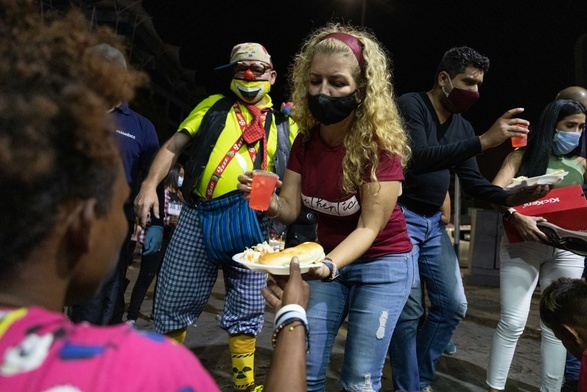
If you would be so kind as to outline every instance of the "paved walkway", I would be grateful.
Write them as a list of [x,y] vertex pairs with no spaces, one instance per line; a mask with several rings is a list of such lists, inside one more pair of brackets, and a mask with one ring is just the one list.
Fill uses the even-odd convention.
[[[486,391],[485,376],[491,339],[499,317],[499,289],[465,285],[469,305],[466,320],[461,323],[454,336],[457,352],[452,357],[445,356],[439,360],[436,380],[432,385],[437,392]],[[223,282],[220,278],[214,287],[211,298],[203,314],[195,325],[189,327],[186,344],[200,359],[220,385],[223,391],[232,391],[232,378],[226,333],[220,329],[218,320],[222,310],[224,294]],[[519,342],[510,373],[506,391],[539,391],[540,357],[538,305],[538,296],[534,295],[532,309],[524,336]],[[273,313],[267,308],[265,327],[258,338],[256,357],[257,382],[261,382],[268,368],[272,352],[270,340],[272,328]],[[338,376],[344,350],[344,338],[346,331],[344,326],[335,342],[326,388],[327,391],[339,391]],[[136,324],[139,329],[153,330],[153,323],[148,319],[152,304],[150,291],[141,309],[141,317]],[[382,391],[392,392],[390,366],[386,363]],[[138,265],[127,273],[132,282],[126,294],[128,302],[138,270]]]

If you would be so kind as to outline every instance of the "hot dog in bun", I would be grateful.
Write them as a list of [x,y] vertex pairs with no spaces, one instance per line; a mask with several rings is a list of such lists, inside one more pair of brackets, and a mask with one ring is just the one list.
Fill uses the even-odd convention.
[[293,257],[298,257],[300,265],[305,265],[319,262],[324,259],[325,255],[323,247],[319,244],[314,242],[305,242],[293,247],[284,249],[283,251],[271,253],[267,253],[260,256],[258,262],[259,264],[279,266],[288,265]]

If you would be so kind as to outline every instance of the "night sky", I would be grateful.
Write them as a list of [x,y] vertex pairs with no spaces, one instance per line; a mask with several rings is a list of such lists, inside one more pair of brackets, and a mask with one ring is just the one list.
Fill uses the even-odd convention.
[[[587,0],[546,0],[530,1],[508,0],[483,1],[445,0],[366,0],[365,26],[371,29],[392,54],[395,88],[398,95],[413,91],[425,91],[431,88],[436,67],[445,51],[454,46],[468,45],[491,59],[491,67],[480,90],[481,100],[464,116],[471,121],[478,134],[483,133],[505,111],[514,107],[526,107],[523,117],[535,122],[544,107],[561,88],[579,83],[575,75],[575,52],[578,39],[587,32]],[[156,29],[162,40],[181,47],[180,58],[184,67],[197,70],[196,81],[214,90],[212,68],[227,63],[232,46],[237,43],[250,41],[262,43],[272,55],[278,75],[278,81],[271,94],[276,102],[287,99],[285,80],[288,65],[308,32],[328,21],[348,22],[359,26],[361,20],[362,0],[285,0],[278,1],[188,0],[177,1],[143,0],[143,6],[152,17]],[[499,167],[495,162],[499,162],[512,148],[505,144],[481,155],[479,161],[485,175],[491,179]]]

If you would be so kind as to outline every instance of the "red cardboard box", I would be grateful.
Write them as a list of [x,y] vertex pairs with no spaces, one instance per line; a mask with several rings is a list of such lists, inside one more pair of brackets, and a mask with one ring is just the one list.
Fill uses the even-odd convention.
[[[535,216],[540,216],[544,218],[549,222],[569,230],[587,231],[587,200],[584,195],[581,185],[572,185],[551,190],[544,198],[528,203],[513,207],[520,213],[524,215]],[[510,242],[519,242],[523,241],[521,237],[513,224],[504,220],[504,228]]]

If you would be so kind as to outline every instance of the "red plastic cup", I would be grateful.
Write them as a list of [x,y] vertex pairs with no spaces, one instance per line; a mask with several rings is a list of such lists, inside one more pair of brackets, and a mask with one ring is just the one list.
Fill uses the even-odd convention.
[[[511,141],[512,147],[516,148],[525,147],[527,144],[527,134],[523,135],[525,136],[519,137],[511,137]],[[515,124],[516,126],[528,129],[528,125],[524,124]]]
[[253,173],[249,203],[250,208],[260,211],[266,211],[268,210],[272,195],[277,183],[278,175],[274,173],[262,170],[254,170]]

